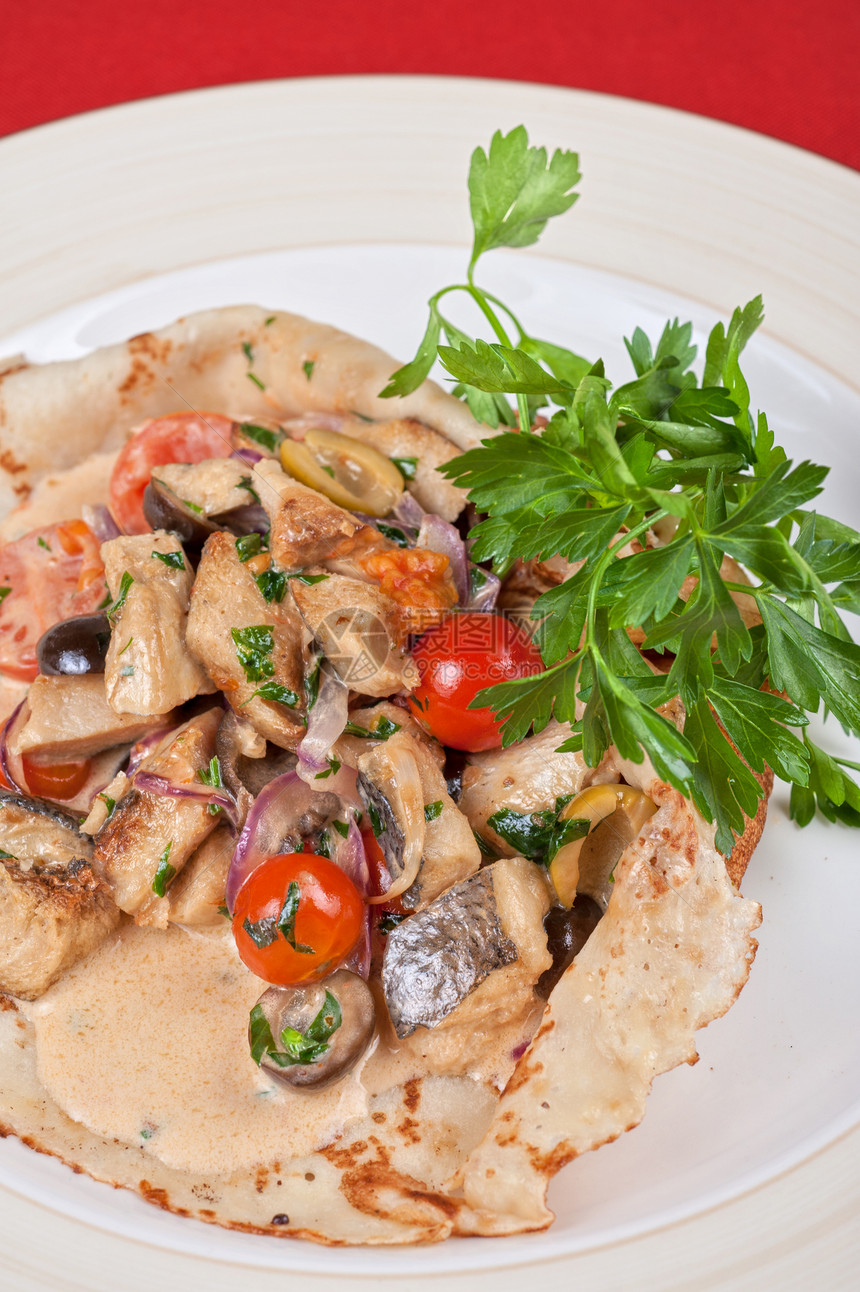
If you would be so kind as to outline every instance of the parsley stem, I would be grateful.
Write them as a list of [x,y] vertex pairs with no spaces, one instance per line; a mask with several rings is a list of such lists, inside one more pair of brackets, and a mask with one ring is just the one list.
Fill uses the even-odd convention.
[[[490,306],[485,293],[474,285],[470,266],[468,291],[490,324],[500,344],[509,349],[513,348],[510,339],[507,334],[497,316]],[[531,420],[528,407],[528,401],[526,396],[522,394],[517,394],[517,405],[519,414],[520,430],[527,432],[531,432]]]
[[599,559],[589,588],[586,621],[586,647],[596,655],[599,655],[594,636],[594,623],[597,597],[603,577],[616,551],[646,531],[655,523],[668,514],[664,509],[651,514],[630,530],[624,532],[615,542],[610,545]]

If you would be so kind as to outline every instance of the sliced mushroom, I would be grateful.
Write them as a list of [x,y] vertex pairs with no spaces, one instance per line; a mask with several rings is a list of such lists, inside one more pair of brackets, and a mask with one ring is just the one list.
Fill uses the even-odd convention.
[[106,657],[111,635],[110,625],[105,614],[99,613],[93,615],[77,616],[57,623],[44,633],[37,644],[36,653],[40,674],[55,676],[78,675],[90,673],[104,673]]
[[603,914],[601,907],[591,898],[584,894],[578,894],[569,909],[563,906],[552,906],[544,921],[546,931],[548,951],[553,956],[553,963],[541,976],[536,985],[536,992],[543,999],[547,999],[565,971],[579,953],[596,927]]
[[[258,485],[252,465],[238,458],[215,458],[193,463],[173,463],[157,467],[157,477],[152,478],[153,494],[158,506],[176,510],[182,523],[186,523],[189,516],[197,519],[197,532],[203,535],[198,544],[215,529],[228,529],[235,534],[267,531],[268,524],[259,499]],[[146,496],[143,508],[146,515]],[[162,528],[173,528],[162,523]]]
[[[249,1038],[253,1053],[258,1044],[261,1030],[267,1024],[277,1056],[282,1056],[280,1062],[265,1048],[260,1055],[260,1067],[287,1086],[304,1090],[321,1090],[346,1076],[367,1051],[375,1032],[375,1007],[372,993],[362,978],[342,968],[321,982],[290,987],[270,987],[260,998],[252,1014]],[[332,998],[337,1008],[331,1009]]]
[[143,499],[143,510],[145,518],[154,530],[163,530],[176,534],[183,544],[196,552],[200,549],[208,537],[219,527],[211,522],[199,511],[189,506],[160,480],[152,477],[144,492]]
[[377,901],[393,899],[410,887],[418,873],[424,852],[425,832],[424,797],[419,769],[411,741],[401,733],[396,733],[387,741],[376,746],[358,758],[357,788],[366,808],[376,838],[384,855],[391,882],[389,889]]
[[572,823],[577,837],[562,845],[551,861],[549,873],[562,906],[571,907],[578,892],[587,894],[605,911],[612,891],[612,873],[623,852],[637,837],[643,825],[657,811],[656,804],[641,791],[626,785],[602,784],[588,787],[567,804],[560,814],[559,822]]

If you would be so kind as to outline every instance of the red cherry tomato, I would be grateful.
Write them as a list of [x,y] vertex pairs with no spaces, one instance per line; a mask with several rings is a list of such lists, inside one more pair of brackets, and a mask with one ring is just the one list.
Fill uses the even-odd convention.
[[146,422],[129,440],[118,455],[110,480],[110,508],[120,528],[127,534],[143,534],[151,529],[144,516],[142,507],[143,495],[154,468],[167,463],[188,463],[229,456],[232,450],[231,438],[232,420],[217,414],[188,412],[157,418]]
[[475,612],[451,615],[444,623],[424,634],[413,648],[412,653],[422,680],[410,699],[413,714],[426,729],[446,746],[468,752],[477,752],[499,747],[501,743],[500,725],[490,708],[469,709],[469,705],[479,691],[496,683],[534,674],[543,670],[541,657],[523,629],[501,615]]
[[26,786],[34,796],[62,802],[74,798],[85,785],[89,777],[92,765],[91,759],[70,763],[44,764],[37,762],[26,754],[22,754],[21,760]]
[[104,599],[106,590],[99,541],[83,521],[75,520],[35,530],[0,548],[0,588],[9,588],[0,601],[0,671],[19,680],[32,681],[38,673],[35,651],[38,640],[47,629],[61,620],[77,615],[92,613]]
[[265,981],[279,986],[323,979],[353,949],[363,925],[364,903],[351,879],[332,862],[323,857],[299,852],[267,858],[251,875],[240,890],[236,902],[232,927],[239,955],[250,970]]

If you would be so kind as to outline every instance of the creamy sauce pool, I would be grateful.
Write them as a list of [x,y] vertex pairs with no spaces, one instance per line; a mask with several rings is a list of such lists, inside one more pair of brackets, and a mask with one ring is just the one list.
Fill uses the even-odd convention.
[[250,1059],[247,1037],[248,1013],[267,985],[249,973],[237,957],[230,932],[190,933],[175,926],[164,931],[128,925],[27,1009],[35,1027],[38,1074],[47,1091],[68,1116],[103,1136],[141,1147],[171,1167],[200,1174],[227,1175],[265,1163],[304,1156],[338,1137],[348,1124],[366,1115],[373,1096],[424,1072],[464,1072],[482,1084],[504,1081],[513,1065],[509,1054],[522,1038],[522,1019],[469,1038],[467,1059],[462,1035],[420,1032],[395,1049],[380,1040],[364,1063],[339,1084],[314,1094],[288,1090],[265,1075]]

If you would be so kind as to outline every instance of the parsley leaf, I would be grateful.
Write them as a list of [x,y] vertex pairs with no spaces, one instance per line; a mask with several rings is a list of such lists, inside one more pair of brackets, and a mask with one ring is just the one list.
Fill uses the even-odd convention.
[[175,876],[176,871],[169,861],[173,840],[169,840],[161,855],[151,886],[154,893],[159,897],[163,897],[167,886]]
[[151,555],[154,559],[158,559],[171,568],[184,570],[186,567],[182,552],[178,551],[171,551],[166,553],[162,553],[154,550]]
[[231,635],[236,648],[236,654],[248,681],[259,681],[274,676],[274,665],[271,659],[271,655],[274,648],[273,625],[255,625],[240,629],[231,629]]

